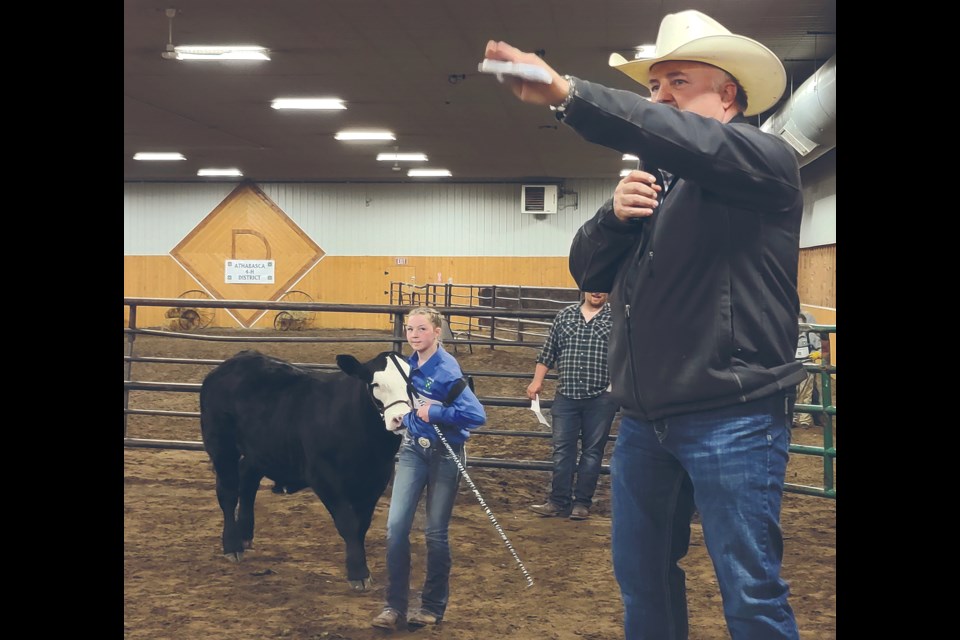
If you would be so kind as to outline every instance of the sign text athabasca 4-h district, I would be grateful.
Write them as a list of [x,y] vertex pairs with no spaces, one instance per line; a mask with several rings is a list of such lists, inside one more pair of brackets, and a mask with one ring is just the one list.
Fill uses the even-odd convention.
[[275,262],[271,260],[233,260],[225,260],[225,283],[232,284],[275,284]]

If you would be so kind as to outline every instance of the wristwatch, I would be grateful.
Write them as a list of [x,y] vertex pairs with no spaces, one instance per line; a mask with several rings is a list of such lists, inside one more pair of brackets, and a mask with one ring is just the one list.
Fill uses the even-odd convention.
[[550,109],[554,112],[557,119],[558,120],[562,121],[566,115],[566,111],[574,99],[576,87],[574,78],[569,75],[563,75],[564,79],[568,81],[568,91],[566,97],[562,103],[558,106],[550,105]]

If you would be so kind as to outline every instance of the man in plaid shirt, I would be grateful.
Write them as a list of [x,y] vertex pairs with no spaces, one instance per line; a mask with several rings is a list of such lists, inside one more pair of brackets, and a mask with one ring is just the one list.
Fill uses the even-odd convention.
[[[558,383],[551,411],[552,419],[553,471],[550,496],[545,503],[530,506],[531,510],[545,516],[556,516],[579,520],[588,519],[607,441],[618,406],[611,396],[607,355],[612,317],[606,293],[584,292],[583,302],[565,307],[557,314],[537,360],[534,377],[527,389],[527,395],[532,401],[540,394],[546,373],[553,367],[558,370]],[[582,441],[582,450],[577,463],[577,441]]]

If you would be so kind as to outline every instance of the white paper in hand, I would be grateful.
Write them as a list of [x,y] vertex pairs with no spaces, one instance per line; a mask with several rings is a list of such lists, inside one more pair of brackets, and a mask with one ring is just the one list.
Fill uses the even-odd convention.
[[549,427],[550,425],[545,418],[541,412],[540,408],[539,397],[538,393],[531,402],[530,408],[537,418],[540,424],[544,425]]
[[503,75],[512,75],[530,81],[548,84],[552,84],[552,77],[548,71],[542,67],[528,63],[516,63],[490,59],[485,59],[478,64],[478,71],[482,73],[496,74],[499,81],[503,82]]

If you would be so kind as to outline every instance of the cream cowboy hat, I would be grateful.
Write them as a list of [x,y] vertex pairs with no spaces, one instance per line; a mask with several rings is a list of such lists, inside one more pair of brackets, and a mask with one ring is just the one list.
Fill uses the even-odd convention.
[[772,107],[783,94],[786,84],[785,70],[779,58],[764,45],[752,39],[734,34],[710,17],[698,11],[688,10],[664,16],[660,25],[653,59],[629,60],[616,53],[611,54],[608,64],[649,88],[649,70],[656,63],[672,60],[696,61],[707,63],[725,70],[737,79],[747,94],[748,106],[743,115],[755,115]]

